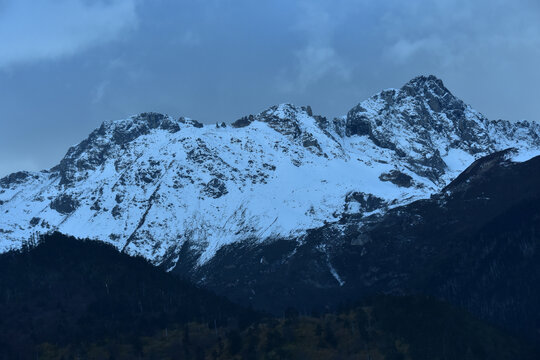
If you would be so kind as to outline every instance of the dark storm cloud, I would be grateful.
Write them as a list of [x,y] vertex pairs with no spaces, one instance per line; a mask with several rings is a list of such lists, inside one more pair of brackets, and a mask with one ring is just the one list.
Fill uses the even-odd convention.
[[233,120],[245,114],[258,112],[275,103],[311,104],[316,112],[331,116],[343,115],[350,107],[385,87],[398,87],[415,75],[432,73],[442,78],[453,92],[491,118],[539,120],[540,110],[537,87],[540,82],[540,4],[535,1],[511,1],[413,0],[409,1],[323,0],[202,0],[194,1],[146,0],[0,0],[0,149],[0,175],[19,169],[37,170],[55,165],[70,145],[79,141],[104,120],[124,117],[141,111],[156,111],[193,117],[207,123]]

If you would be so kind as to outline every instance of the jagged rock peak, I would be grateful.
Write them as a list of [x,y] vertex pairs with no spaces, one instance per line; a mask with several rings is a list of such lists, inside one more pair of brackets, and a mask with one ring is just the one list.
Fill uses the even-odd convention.
[[443,96],[447,94],[453,96],[451,92],[446,88],[442,80],[433,75],[426,76],[422,75],[414,78],[405,84],[401,89],[403,91],[411,90],[417,93],[425,93],[426,91],[430,91],[440,96]]
[[413,79],[404,85],[399,91],[401,97],[410,97],[419,99],[427,105],[427,109],[437,113],[456,110],[461,111],[465,109],[467,105],[453,95],[445,86],[442,80],[432,75],[427,76],[420,76]]
[[329,124],[325,117],[318,115],[314,115],[310,106],[297,106],[286,103],[273,106],[260,113],[252,118],[253,121],[260,121],[266,123],[272,128],[278,132],[295,139],[302,138],[305,144],[314,142],[313,133],[318,132],[325,131]]
[[176,132],[180,130],[180,125],[190,125],[198,128],[202,128],[203,124],[190,118],[181,116],[177,120],[168,115],[154,112],[144,112],[139,114],[131,116],[125,119],[105,121],[101,127],[101,132],[104,133],[107,128],[114,128],[121,132],[137,129],[144,133],[152,129],[158,129],[167,130],[171,132]]
[[23,184],[28,178],[32,177],[37,179],[38,175],[34,173],[27,171],[19,171],[0,178],[0,188],[5,187],[7,188],[8,186],[16,184]]
[[373,96],[350,110],[346,119],[346,136],[366,136],[379,146],[395,151],[396,155],[408,162],[415,172],[424,174],[434,181],[438,181],[448,165],[442,158],[450,156],[449,151],[457,148],[470,154],[494,151],[495,143],[490,139],[485,117],[457,98],[445,87],[442,81],[434,76],[418,76],[399,89],[388,89]]
[[281,104],[272,106],[256,115],[247,115],[233,122],[230,126],[237,128],[248,126],[254,121],[259,121],[274,124],[278,122],[298,122],[309,118],[313,118],[317,119],[322,117],[316,115],[314,116],[310,106],[298,106],[288,103]]
[[303,139],[305,143],[314,143],[313,138],[313,132],[325,131],[329,124],[325,117],[318,115],[314,115],[310,106],[298,106],[288,103],[272,106],[256,115],[245,116],[232,123],[231,126],[237,128],[245,127],[256,121],[265,123],[274,130],[292,139]]
[[257,116],[263,120],[268,117],[276,117],[282,119],[298,119],[299,115],[312,116],[312,112],[310,115],[308,112],[308,108],[303,106],[300,107],[293,104],[287,103],[282,103],[284,104],[275,105],[261,112],[261,113]]
[[110,154],[115,152],[119,148],[124,148],[141,137],[149,134],[154,131],[165,131],[169,133],[175,133],[180,131],[182,127],[188,126],[202,129],[203,125],[197,121],[186,117],[182,117],[175,119],[170,116],[153,112],[144,112],[125,119],[105,121],[84,140],[78,144],[71,147],[58,165],[50,170],[59,172],[61,177],[61,184],[66,185],[72,183],[75,178],[85,171],[94,170],[105,163]]
[[465,110],[467,106],[464,102],[453,95],[445,86],[442,80],[432,75],[427,76],[419,76],[414,78],[405,84],[399,89],[387,89],[376,94],[352,110],[362,110],[364,104],[371,103],[371,108],[375,107],[379,112],[391,109],[397,111],[406,111],[440,113],[446,113],[456,111],[460,112]]

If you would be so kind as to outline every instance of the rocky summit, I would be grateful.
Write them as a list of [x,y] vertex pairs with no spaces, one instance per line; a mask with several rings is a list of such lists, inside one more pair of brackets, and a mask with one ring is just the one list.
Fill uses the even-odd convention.
[[176,118],[156,113],[143,113],[126,119],[105,122],[84,140],[71,148],[57,166],[40,172],[19,172],[0,179],[0,252],[21,247],[24,241],[36,235],[55,231],[81,238],[104,240],[129,254],[142,256],[169,269],[184,261],[182,257],[188,246],[192,267],[206,264],[225,245],[244,242],[261,243],[280,238],[301,242],[309,231],[354,213],[360,222],[374,214],[383,214],[394,208],[431,196],[441,190],[478,158],[510,147],[519,149],[513,156],[513,161],[523,161],[540,153],[540,126],[534,122],[491,121],[457,98],[437,78],[421,76],[412,80],[399,89],[385,90],[352,108],[345,116],[332,119],[314,115],[311,108],[284,104],[272,107],[256,115],[249,115],[228,124],[205,125],[185,117]]

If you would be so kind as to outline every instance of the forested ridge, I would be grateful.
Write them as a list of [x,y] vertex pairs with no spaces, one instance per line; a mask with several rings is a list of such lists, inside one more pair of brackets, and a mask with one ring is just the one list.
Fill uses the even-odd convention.
[[151,265],[143,259],[130,257],[101,242],[78,240],[58,234],[42,237],[38,245],[30,244],[21,251],[0,255],[0,359],[299,359],[535,359],[537,355],[531,346],[447,304],[425,297],[402,297],[376,296],[342,308],[332,313],[300,313],[292,307],[276,318],[244,308]]
[[26,246],[21,250],[0,255],[0,350],[6,359],[35,358],[35,347],[42,342],[64,344],[94,341],[119,335],[130,337],[148,335],[170,324],[183,324],[189,322],[209,323],[216,327],[233,323],[243,327],[258,318],[259,314],[243,308],[160,269],[153,266],[142,258],[134,258],[118,252],[114,247],[100,242],[78,240],[58,234],[43,236],[38,246]]

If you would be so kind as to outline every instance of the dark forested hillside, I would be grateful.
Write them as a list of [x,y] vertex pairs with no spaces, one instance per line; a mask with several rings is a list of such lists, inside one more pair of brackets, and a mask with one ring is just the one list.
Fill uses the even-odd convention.
[[96,241],[84,241],[56,234],[43,238],[39,245],[0,255],[0,359],[270,359],[531,359],[535,359],[533,349],[505,333],[478,320],[464,312],[432,299],[420,297],[375,297],[334,313],[307,315],[291,308],[278,317],[262,317],[259,313],[243,308],[153,266],[140,258],[133,258],[118,252],[110,246]]
[[72,343],[95,341],[121,334],[128,337],[150,334],[171,324],[183,324],[189,322],[197,322],[217,327],[228,325],[243,326],[255,319],[257,315],[161,270],[141,258],[134,258],[118,252],[114,247],[95,241],[80,241],[57,234],[43,237],[40,246],[18,252],[12,252],[0,255],[0,351],[2,359],[37,358],[35,345],[46,342],[62,345]]
[[528,346],[450,306],[427,298],[415,297],[376,297],[334,314],[301,316],[290,309],[284,317],[260,321],[244,329],[222,328],[215,330],[205,324],[195,323],[156,332],[152,336],[137,338],[120,337],[74,346],[56,346],[52,344],[43,344],[40,348],[40,359],[78,358],[83,359],[158,359],[162,360],[175,359],[308,359],[439,360],[530,360],[537,359],[537,354]]
[[140,258],[133,258],[118,252],[110,246],[96,241],[83,241],[56,234],[43,238],[39,245],[0,255],[0,359],[270,359],[518,359],[534,359],[533,349],[501,331],[476,319],[464,312],[432,299],[420,297],[376,297],[334,313],[307,315],[291,308],[277,318],[263,317],[258,313],[245,309],[155,267]]

